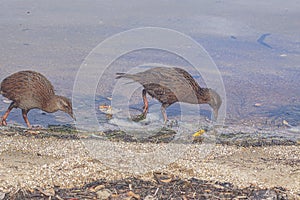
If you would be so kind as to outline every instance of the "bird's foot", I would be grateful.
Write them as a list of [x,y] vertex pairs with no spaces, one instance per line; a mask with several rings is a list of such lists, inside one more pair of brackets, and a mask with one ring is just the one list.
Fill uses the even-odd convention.
[[137,122],[141,121],[142,120],[146,119],[146,115],[142,113],[143,114],[137,115],[137,116],[132,118],[132,121]]
[[165,122],[165,126],[169,128],[176,127],[178,127],[178,121],[176,120],[168,120]]
[[0,123],[0,126],[7,126],[7,124],[6,120],[4,120],[2,119]]

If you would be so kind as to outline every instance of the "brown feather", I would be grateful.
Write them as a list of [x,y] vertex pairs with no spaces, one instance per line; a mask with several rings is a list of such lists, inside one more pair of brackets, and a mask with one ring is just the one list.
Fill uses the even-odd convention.
[[201,88],[199,85],[189,73],[183,69],[179,68],[155,67],[139,73],[133,74],[117,73],[117,79],[122,78],[128,78],[140,83],[145,89],[148,94],[162,103],[166,107],[167,107],[176,102],[184,102],[194,104],[203,104],[207,103],[214,109],[215,117],[217,116],[217,112],[222,102],[220,96],[214,91],[208,88]]
[[50,81],[44,76],[40,73],[27,70],[29,71],[23,71],[17,72],[5,78],[1,83],[0,89],[3,96],[13,101],[3,118],[1,124],[5,125],[7,116],[12,108],[18,108],[22,109],[24,119],[29,127],[30,124],[27,118],[27,113],[29,110],[37,108],[50,113],[60,110],[65,112],[74,118],[73,114],[71,101],[65,97],[55,95],[54,89]]
[[46,77],[41,74],[37,72],[31,71],[20,71],[9,76],[2,81],[1,85],[1,89],[2,95],[14,102],[16,106],[22,109],[29,110],[35,108],[40,108],[40,109],[44,108],[46,103],[55,95],[53,86],[50,81],[48,81]]

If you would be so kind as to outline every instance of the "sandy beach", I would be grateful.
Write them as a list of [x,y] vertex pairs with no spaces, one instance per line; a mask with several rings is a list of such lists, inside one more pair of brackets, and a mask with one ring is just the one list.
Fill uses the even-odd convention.
[[[299,197],[300,190],[300,149],[299,145],[283,145],[252,147],[247,147],[232,145],[216,144],[204,159],[199,150],[202,144],[189,144],[189,149],[175,161],[159,169],[153,170],[140,174],[122,172],[121,165],[120,168],[109,167],[107,161],[103,162],[94,158],[87,149],[81,139],[57,138],[53,132],[46,136],[42,133],[43,137],[21,132],[16,133],[6,130],[1,130],[1,136],[0,173],[1,171],[0,190],[3,192],[8,193],[21,188],[26,189],[43,188],[48,190],[55,187],[66,188],[82,187],[85,184],[101,179],[112,181],[119,180],[130,177],[136,177],[146,180],[153,180],[153,172],[163,172],[183,179],[196,178],[201,180],[227,182],[239,188],[244,188],[252,186],[259,188],[267,188],[282,187],[291,199]],[[118,145],[126,147],[126,150],[130,149],[133,154],[142,149],[146,149],[153,145],[148,143],[128,143],[120,142]],[[154,144],[156,148],[160,148],[164,143],[159,144]]]

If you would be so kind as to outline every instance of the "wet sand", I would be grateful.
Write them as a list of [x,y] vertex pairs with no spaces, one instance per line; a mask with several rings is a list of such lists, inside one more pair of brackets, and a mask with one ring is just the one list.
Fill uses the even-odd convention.
[[[165,3],[153,3],[147,6],[144,2],[136,2],[129,5],[121,1],[110,4],[99,1],[92,4],[81,2],[48,2],[47,6],[36,2],[16,2],[6,1],[0,9],[1,21],[0,74],[1,79],[16,71],[26,69],[36,70],[46,75],[52,82],[58,94],[65,95],[71,97],[77,71],[90,52],[101,42],[113,35],[129,29],[147,26],[153,26],[173,29],[190,36],[207,50],[219,69],[223,79],[227,97],[226,124],[240,124],[248,120],[255,126],[262,123],[272,126],[281,126],[284,119],[294,126],[299,125],[299,66],[299,47],[298,4],[294,1],[287,2],[283,8],[281,2],[265,3],[258,3],[244,2],[238,3],[218,1],[214,2],[191,2],[187,4],[179,3],[170,7]],[[156,63],[190,67],[184,60],[167,52],[156,50],[142,50],[123,55],[112,62],[110,68],[118,71],[127,70],[144,63]],[[114,88],[114,73],[108,70],[106,76],[101,78],[96,94],[105,97],[111,95]],[[60,114],[55,114],[33,119],[37,124],[44,125],[65,123]],[[19,116],[18,111],[14,111],[12,116],[8,120],[12,123],[24,124]],[[0,103],[1,112],[5,111],[7,104]],[[39,111],[30,111],[29,117],[37,115]],[[178,112],[170,107],[169,113]],[[105,56],[106,52],[102,52],[99,57]],[[201,77],[196,79],[201,83]],[[257,102],[262,106],[256,107]],[[113,13],[119,13],[116,17]],[[97,105],[104,102],[96,102]]]

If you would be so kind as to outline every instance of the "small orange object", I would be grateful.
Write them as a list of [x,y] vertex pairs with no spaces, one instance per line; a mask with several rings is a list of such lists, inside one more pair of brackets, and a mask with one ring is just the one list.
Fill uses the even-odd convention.
[[130,191],[126,194],[129,196],[134,198],[139,199],[141,198],[140,195],[133,193],[135,192]]

